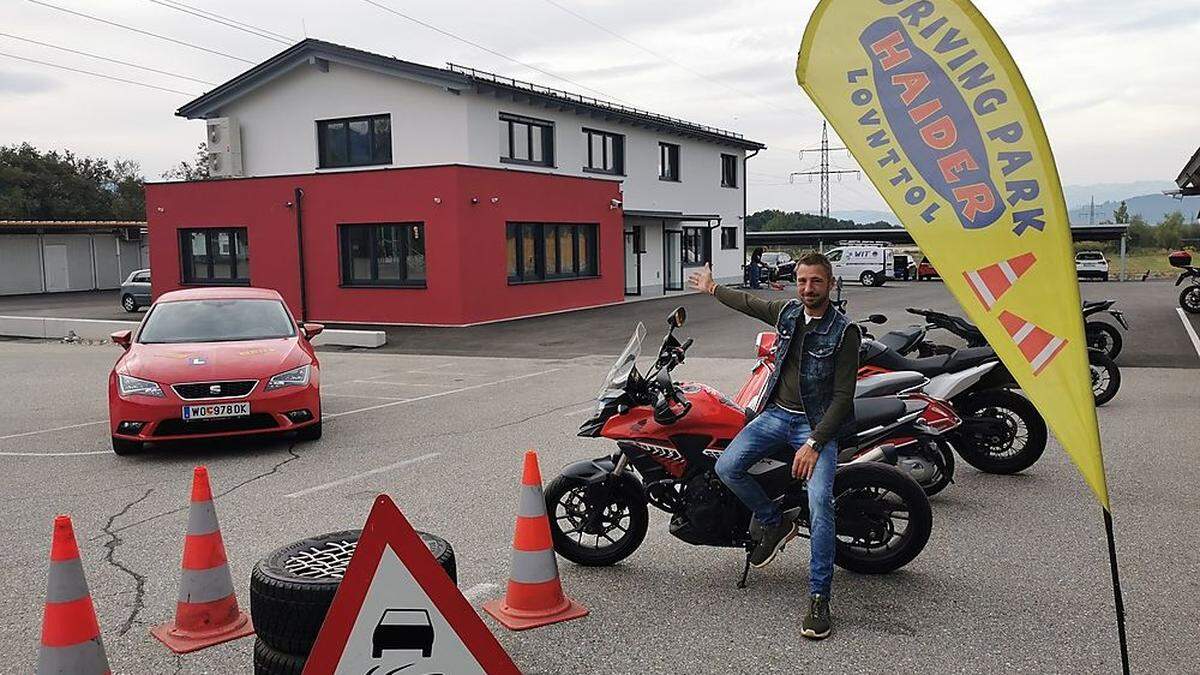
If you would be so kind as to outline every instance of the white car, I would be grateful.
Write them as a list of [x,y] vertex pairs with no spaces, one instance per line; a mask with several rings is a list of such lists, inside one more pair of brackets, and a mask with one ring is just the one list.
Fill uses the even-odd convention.
[[857,245],[833,248],[825,253],[832,266],[834,277],[846,280],[857,280],[864,286],[882,286],[888,277],[888,270],[892,268],[894,257],[894,250],[890,247]]
[[1075,263],[1078,278],[1093,278],[1108,282],[1109,276],[1109,268],[1108,263],[1102,251],[1081,251],[1076,254]]

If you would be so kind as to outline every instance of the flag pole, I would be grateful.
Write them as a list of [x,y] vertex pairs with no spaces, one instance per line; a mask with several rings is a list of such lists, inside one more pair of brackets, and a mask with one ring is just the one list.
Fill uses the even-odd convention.
[[1115,543],[1111,513],[1107,508],[1103,508],[1104,521],[1107,538],[1117,623],[1122,665],[1124,675],[1130,675],[1130,669],[1125,627],[1125,619],[1121,588],[1120,584]]

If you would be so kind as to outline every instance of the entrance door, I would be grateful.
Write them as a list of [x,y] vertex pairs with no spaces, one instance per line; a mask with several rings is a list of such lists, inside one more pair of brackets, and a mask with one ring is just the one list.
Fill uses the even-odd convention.
[[67,246],[60,244],[44,245],[44,273],[47,292],[66,291],[70,289],[67,250]]
[[639,296],[641,292],[641,272],[640,233],[639,228],[624,232],[625,268],[625,295]]
[[682,241],[682,232],[666,230],[664,234],[664,291],[676,291],[683,290]]

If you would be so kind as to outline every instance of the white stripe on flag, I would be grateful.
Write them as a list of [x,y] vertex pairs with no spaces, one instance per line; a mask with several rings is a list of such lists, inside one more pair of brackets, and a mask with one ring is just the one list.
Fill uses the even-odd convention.
[[1000,269],[1004,274],[1008,280],[1010,284],[1017,282],[1018,277],[1008,261],[1001,261],[998,265]]
[[1013,336],[1013,341],[1019,345],[1027,337],[1031,334],[1036,327],[1031,323],[1027,321]]
[[1063,338],[1054,337],[1044,348],[1031,362],[1032,368],[1036,374],[1042,368],[1064,342]]
[[983,281],[979,274],[975,271],[967,272],[969,281],[982,298],[986,307],[990,310],[996,301],[990,290]]

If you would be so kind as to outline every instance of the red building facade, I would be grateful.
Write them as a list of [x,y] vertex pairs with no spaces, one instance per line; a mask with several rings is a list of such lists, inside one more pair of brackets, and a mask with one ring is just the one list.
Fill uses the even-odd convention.
[[364,324],[465,325],[620,302],[624,299],[622,195],[617,181],[468,166],[450,165],[146,185],[146,197],[154,296],[183,287],[231,284],[273,288],[283,295],[296,316],[315,322]]

